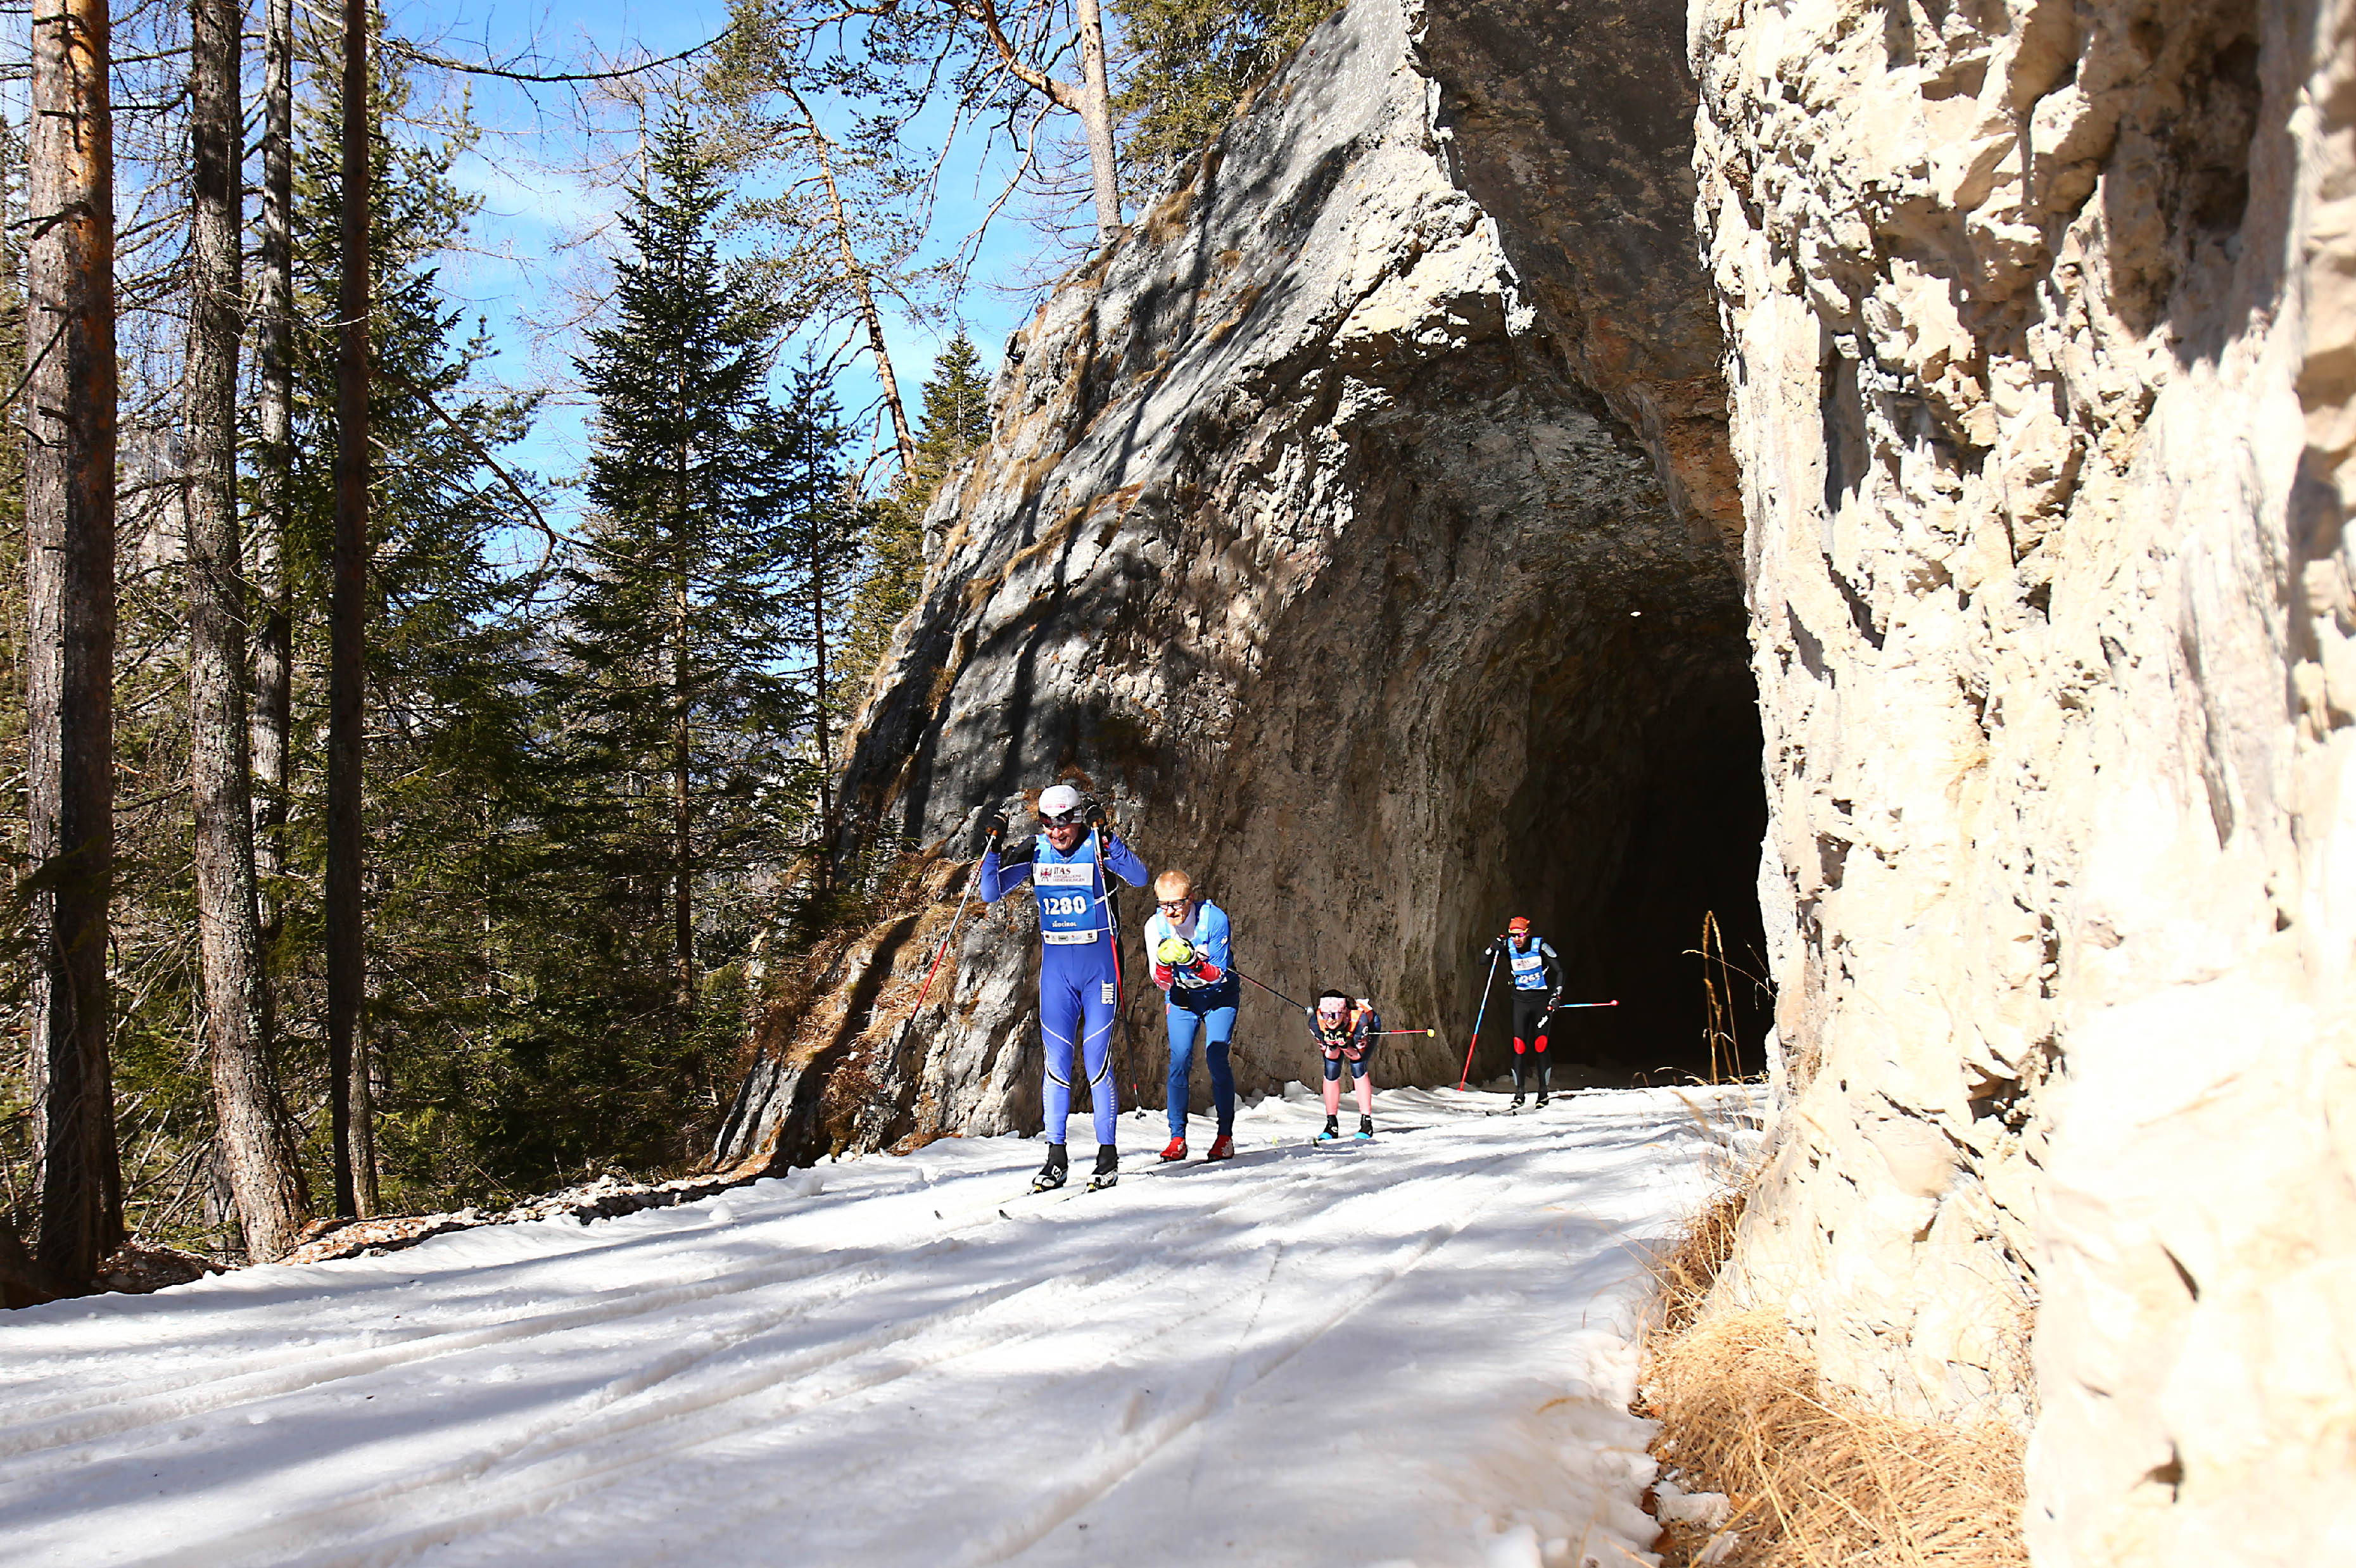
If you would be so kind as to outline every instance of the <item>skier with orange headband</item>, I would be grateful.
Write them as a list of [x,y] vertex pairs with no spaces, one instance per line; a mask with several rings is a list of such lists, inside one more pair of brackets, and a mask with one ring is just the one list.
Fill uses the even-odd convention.
[[1514,997],[1513,1028],[1515,1053],[1512,1067],[1515,1092],[1510,1104],[1517,1108],[1525,1103],[1525,1057],[1535,1053],[1540,1082],[1536,1104],[1544,1106],[1550,1099],[1550,1064],[1547,1057],[1548,1019],[1560,997],[1563,978],[1559,957],[1548,943],[1534,934],[1528,918],[1515,915],[1508,923],[1507,933],[1492,944],[1485,955],[1494,963],[1502,960],[1508,969]]

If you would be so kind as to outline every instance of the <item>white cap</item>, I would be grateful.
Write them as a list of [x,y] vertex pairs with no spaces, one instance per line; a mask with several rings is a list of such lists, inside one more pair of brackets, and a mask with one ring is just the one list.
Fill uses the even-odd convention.
[[1079,790],[1067,784],[1059,784],[1047,788],[1040,797],[1037,808],[1039,815],[1044,817],[1060,816],[1076,810],[1083,802]]

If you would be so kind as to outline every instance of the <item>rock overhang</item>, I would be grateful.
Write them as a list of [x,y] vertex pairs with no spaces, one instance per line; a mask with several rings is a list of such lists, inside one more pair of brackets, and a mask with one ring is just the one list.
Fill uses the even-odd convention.
[[[1756,945],[1755,868],[1764,810],[1710,304],[1691,242],[1681,13],[1629,7],[1611,60],[1582,52],[1580,20],[1561,8],[1513,3],[1424,12],[1364,0],[1329,21],[1122,240],[1059,288],[1008,347],[991,447],[948,484],[927,521],[937,559],[852,741],[844,795],[882,833],[962,855],[983,811],[1070,768],[1090,780],[1152,865],[1183,865],[1236,916],[1247,967],[1294,996],[1327,983],[1377,996],[1398,1020],[1441,1029],[1392,1054],[1395,1078],[1453,1082],[1483,978],[1477,954],[1513,912],[1551,929],[1580,989],[1632,1004],[1571,1029],[1569,1055],[1620,1069],[1691,1063],[1700,1044],[1700,914],[1714,909],[1740,946]],[[998,1061],[1028,1039],[1021,917],[999,911],[961,944],[957,1023],[904,1062],[946,1125],[1013,1126],[1035,1104]],[[1604,103],[1647,88],[1655,100],[1611,139],[1546,151],[1547,106],[1583,57],[1612,78]],[[1265,1088],[1310,1071],[1277,1015],[1246,1021],[1245,1083]],[[924,1064],[958,1029],[993,1040],[958,1087]],[[1136,1001],[1122,1083],[1152,1082],[1159,1023]]]

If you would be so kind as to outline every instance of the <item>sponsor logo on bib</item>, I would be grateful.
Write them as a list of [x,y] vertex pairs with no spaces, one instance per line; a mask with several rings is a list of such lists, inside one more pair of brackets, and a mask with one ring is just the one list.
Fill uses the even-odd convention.
[[1038,885],[1047,887],[1093,887],[1094,863],[1087,861],[1064,863],[1034,861],[1033,867],[1033,880]]

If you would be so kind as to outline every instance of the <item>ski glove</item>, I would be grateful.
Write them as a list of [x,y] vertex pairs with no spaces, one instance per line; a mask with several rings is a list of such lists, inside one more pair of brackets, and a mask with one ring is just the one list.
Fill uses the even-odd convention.
[[995,842],[1002,837],[1010,821],[1008,815],[1003,809],[991,811],[983,817],[980,829],[981,836],[979,847],[986,852]]
[[1106,827],[1108,821],[1107,814],[1102,805],[1092,798],[1084,803],[1083,808],[1085,820],[1090,827],[1101,831]]

